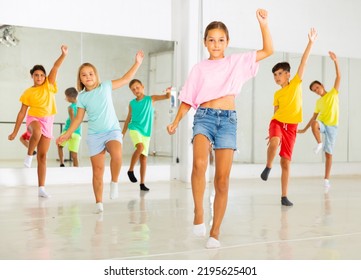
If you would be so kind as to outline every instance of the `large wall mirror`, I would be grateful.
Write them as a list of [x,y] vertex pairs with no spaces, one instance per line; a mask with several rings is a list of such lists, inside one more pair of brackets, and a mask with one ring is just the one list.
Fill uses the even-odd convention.
[[[76,82],[78,67],[84,62],[90,62],[97,67],[101,80],[114,79],[121,77],[129,68],[133,64],[137,50],[143,50],[145,54],[144,62],[135,77],[141,80],[145,86],[145,94],[160,94],[169,86],[173,84],[175,72],[174,62],[175,42],[169,41],[155,40],[64,31],[16,26],[11,26],[11,33],[16,39],[11,45],[3,41],[0,42],[0,95],[3,101],[0,105],[1,156],[0,167],[22,167],[22,160],[25,155],[26,151],[18,139],[25,130],[25,124],[14,141],[8,141],[7,137],[12,131],[16,117],[21,105],[19,98],[25,89],[33,85],[29,70],[36,64],[42,64],[48,73],[54,62],[59,56],[61,52],[60,48],[63,43],[69,46],[69,53],[58,73],[57,81],[59,90],[56,98],[58,111],[55,117],[54,136],[57,137],[60,133],[60,123],[64,123],[67,117],[67,108],[68,104],[65,100],[64,90],[69,87],[76,86]],[[172,156],[172,143],[171,138],[166,131],[166,126],[170,121],[171,101],[167,100],[155,103],[155,119],[152,140],[150,146],[150,160],[155,157],[162,162],[170,163]],[[114,92],[113,99],[117,114],[120,121],[124,121],[127,115],[129,101],[135,97],[126,85],[124,87]],[[91,165],[88,157],[86,144],[87,124],[84,122],[82,142],[79,153],[81,160],[80,165]],[[51,145],[48,155],[48,166],[58,166],[57,159],[58,158],[55,140]],[[126,135],[123,146],[124,164],[133,152],[130,137]],[[0,34],[4,38],[3,30]]]

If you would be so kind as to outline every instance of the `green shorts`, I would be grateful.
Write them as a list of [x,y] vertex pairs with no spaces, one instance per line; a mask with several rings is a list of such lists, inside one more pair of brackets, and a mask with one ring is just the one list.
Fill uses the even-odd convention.
[[[71,137],[67,140],[61,143],[60,146],[63,147],[67,146],[68,150],[71,152],[73,152],[78,153],[81,140],[81,136],[79,134],[73,133],[72,133]],[[65,134],[66,131],[63,131],[61,135]]]
[[129,134],[135,148],[137,144],[142,143],[144,147],[142,153],[144,156],[148,156],[149,150],[150,137],[144,136],[137,131],[135,130],[129,130]]

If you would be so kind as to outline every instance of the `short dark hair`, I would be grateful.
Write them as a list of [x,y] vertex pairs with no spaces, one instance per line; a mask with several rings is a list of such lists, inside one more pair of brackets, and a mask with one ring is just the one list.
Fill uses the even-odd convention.
[[67,88],[65,91],[65,95],[68,97],[73,98],[77,98],[78,94],[78,91],[73,87],[69,87],[71,88]]
[[130,81],[129,84],[129,88],[131,88],[134,83],[138,83],[142,85],[142,82],[141,81],[137,79],[134,79]]
[[34,72],[38,70],[41,70],[46,76],[46,73],[45,68],[41,65],[34,65],[34,67],[30,70],[30,74],[33,75]]
[[309,88],[312,92],[312,86],[315,84],[317,84],[321,86],[322,85],[321,82],[320,82],[317,80],[313,81],[310,85]]
[[277,63],[272,69],[272,73],[274,73],[279,70],[281,69],[285,71],[290,72],[290,70],[291,68],[289,63],[287,62],[279,62],[281,63]]

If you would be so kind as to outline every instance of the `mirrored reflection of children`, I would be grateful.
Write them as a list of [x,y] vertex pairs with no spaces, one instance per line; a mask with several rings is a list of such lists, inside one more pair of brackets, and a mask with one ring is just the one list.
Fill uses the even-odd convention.
[[149,144],[153,128],[154,112],[153,103],[159,101],[169,99],[171,95],[171,87],[167,88],[165,94],[148,96],[144,95],[144,86],[141,81],[137,79],[133,79],[129,84],[129,87],[135,96],[136,97],[129,104],[129,110],[122,132],[124,136],[129,127],[129,134],[134,146],[135,150],[132,156],[128,172],[127,173],[130,181],[136,184],[137,180],[134,174],[134,168],[139,159],[140,165],[140,190],[145,191],[150,191],[145,185],[145,179],[147,163],[147,159],[149,152]]
[[[64,156],[63,149],[66,145],[70,153],[74,168],[79,166],[78,153],[81,140],[81,136],[82,128],[80,124],[73,133],[69,139],[57,145],[58,149],[58,153],[60,162],[60,167],[65,167],[64,162]],[[65,123],[65,125],[61,135],[65,134],[77,114],[78,109],[77,106],[77,101],[78,91],[73,87],[72,87],[65,90],[66,99],[70,104],[68,107],[68,117]]]
[[[29,131],[26,130],[20,137],[19,139],[20,141],[26,148],[27,150],[29,147],[29,142],[31,135],[29,132]],[[36,150],[34,150],[33,153],[33,155],[36,155]]]

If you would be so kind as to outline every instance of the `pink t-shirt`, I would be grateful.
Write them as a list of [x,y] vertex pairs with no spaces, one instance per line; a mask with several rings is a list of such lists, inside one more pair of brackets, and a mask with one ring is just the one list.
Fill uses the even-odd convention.
[[256,51],[255,51],[245,53],[233,54],[219,60],[204,60],[194,66],[191,71],[179,95],[179,100],[190,105],[196,109],[200,105],[205,102],[229,95],[233,95],[235,96],[239,94],[244,83],[256,75],[260,64],[256,60]]

